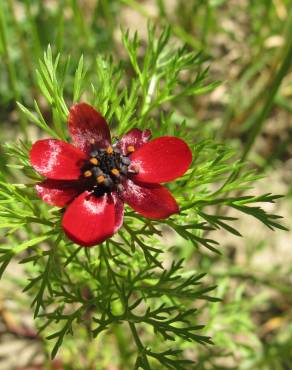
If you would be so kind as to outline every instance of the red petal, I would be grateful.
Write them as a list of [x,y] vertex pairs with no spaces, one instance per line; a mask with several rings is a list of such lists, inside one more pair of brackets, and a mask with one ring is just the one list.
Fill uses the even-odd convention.
[[86,190],[69,205],[64,215],[62,222],[63,229],[69,238],[76,243],[83,246],[91,246],[99,244],[114,234],[116,227],[116,207],[112,197],[106,194],[102,196],[96,197]]
[[129,204],[129,206],[139,213],[148,218],[155,219],[163,219],[168,217],[171,215],[179,212],[179,208],[175,200],[172,195],[167,188],[160,185],[139,185],[135,183],[128,179],[124,184],[125,189],[122,195],[123,200]]
[[83,151],[88,152],[91,150],[93,142],[98,147],[105,147],[109,146],[111,142],[111,138],[109,128],[106,121],[102,115],[98,112],[91,106],[85,103],[80,103],[73,105],[70,109],[68,121],[70,134],[75,145]]
[[73,198],[77,196],[78,192],[77,188],[72,186],[72,183],[67,181],[50,180],[46,180],[42,182],[35,185],[39,197],[44,201],[51,205],[62,207],[70,203]]
[[33,144],[30,154],[30,161],[35,170],[42,175],[52,179],[61,180],[74,180],[79,178],[80,174],[80,168],[82,165],[83,161],[86,157],[85,153],[74,147],[70,144],[65,142],[53,139],[46,139],[44,140],[40,140]]
[[139,181],[149,183],[155,183],[168,182],[183,175],[189,167],[192,161],[192,154],[190,149],[184,141],[176,137],[166,136],[164,137],[160,137],[149,142],[132,154],[130,157],[133,166],[139,170],[139,173],[134,177],[135,181]]
[[151,136],[151,130],[149,129],[142,131],[140,129],[134,128],[127,133],[123,136],[118,144],[118,146],[121,150],[124,155],[128,154],[128,149],[127,151],[128,146],[133,146],[135,150],[136,150],[142,146],[148,141]]

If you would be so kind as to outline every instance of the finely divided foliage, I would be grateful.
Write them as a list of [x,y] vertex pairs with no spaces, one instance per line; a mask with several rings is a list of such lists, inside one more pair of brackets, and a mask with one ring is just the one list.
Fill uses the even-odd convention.
[[183,47],[174,51],[173,45],[169,45],[169,29],[165,30],[156,39],[153,28],[149,26],[148,43],[145,55],[141,59],[138,35],[131,36],[123,31],[123,40],[132,68],[132,80],[125,80],[127,62],[118,64],[111,58],[98,57],[96,63],[96,80],[87,82],[85,68],[86,60],[81,57],[72,85],[71,102],[64,99],[67,73],[70,68],[69,59],[63,62],[59,54],[54,60],[50,46],[45,54],[38,71],[38,85],[52,110],[52,125],[47,124],[36,101],[33,112],[19,103],[21,111],[50,137],[67,140],[67,126],[68,108],[73,102],[86,101],[96,107],[104,116],[118,135],[122,135],[134,127],[142,129],[150,127],[154,136],[169,135],[179,136],[187,141],[193,152],[193,164],[185,175],[169,186],[178,203],[182,212],[164,220],[149,220],[126,207],[124,224],[117,235],[96,247],[88,249],[74,245],[65,238],[61,226],[62,210],[50,207],[39,200],[34,189],[34,184],[42,179],[31,168],[28,157],[31,144],[26,142],[5,145],[11,171],[19,171],[27,177],[27,184],[13,184],[0,174],[0,225],[5,232],[7,242],[2,244],[0,251],[1,276],[13,257],[24,266],[31,279],[24,288],[32,298],[32,304],[40,333],[52,332],[47,338],[53,340],[52,357],[56,355],[65,337],[74,333],[80,325],[85,325],[92,338],[121,326],[128,332],[130,359],[134,369],[190,369],[194,366],[179,347],[182,340],[204,345],[213,344],[197,319],[199,299],[212,302],[217,300],[211,295],[214,288],[203,283],[204,273],[185,269],[184,260],[177,260],[169,254],[163,238],[163,231],[172,232],[193,244],[195,253],[200,253],[202,247],[219,254],[219,243],[208,236],[215,229],[223,229],[240,237],[240,232],[230,225],[236,218],[224,215],[228,208],[254,217],[270,228],[284,228],[279,222],[279,216],[268,214],[258,204],[274,202],[278,197],[268,194],[258,196],[237,194],[243,191],[251,191],[251,185],[258,177],[252,172],[244,169],[244,164],[235,160],[231,150],[210,140],[196,138],[184,122],[176,121],[169,109],[168,102],[173,101],[179,102],[181,98],[205,93],[216,87],[217,83],[206,83],[207,69],[203,68],[203,60],[200,54],[190,53]]

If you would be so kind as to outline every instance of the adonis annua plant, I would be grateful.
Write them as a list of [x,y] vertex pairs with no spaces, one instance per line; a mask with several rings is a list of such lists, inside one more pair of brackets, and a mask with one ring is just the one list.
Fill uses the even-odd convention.
[[[123,42],[129,59],[121,63],[114,62],[112,58],[98,56],[94,71],[88,79],[82,56],[73,78],[69,60],[65,61],[58,55],[55,60],[49,47],[37,71],[39,88],[51,110],[51,124],[46,121],[36,101],[31,111],[19,103],[19,108],[26,117],[40,128],[41,140],[6,144],[5,149],[10,159],[14,179],[1,175],[0,190],[0,212],[1,228],[5,230],[6,240],[1,247],[1,276],[13,258],[23,265],[28,279],[22,282],[24,290],[31,300],[39,336],[48,339],[51,344],[51,356],[55,357],[62,346],[73,341],[74,366],[79,369],[91,368],[106,369],[109,364],[115,364],[122,369],[194,369],[193,357],[184,351],[187,342],[194,349],[213,344],[202,322],[201,307],[206,307],[216,300],[204,271],[192,271],[191,261],[184,261],[176,241],[183,240],[193,245],[193,257],[204,249],[219,254],[219,241],[212,240],[212,230],[223,229],[238,236],[240,232],[230,225],[236,218],[225,216],[228,208],[250,215],[271,228],[285,228],[277,222],[279,217],[265,212],[258,203],[272,202],[279,197],[268,194],[258,196],[237,194],[250,190],[257,176],[234,158],[232,150],[200,135],[182,119],[175,118],[175,109],[184,99],[211,91],[218,83],[207,83],[207,70],[200,54],[190,53],[184,47],[175,49],[169,43],[169,31],[165,30],[155,39],[153,27],[149,27],[148,45],[141,59],[139,36],[130,37],[128,33],[123,33]],[[127,78],[128,62],[132,67],[131,78]],[[166,242],[165,235],[171,235],[172,243]]]

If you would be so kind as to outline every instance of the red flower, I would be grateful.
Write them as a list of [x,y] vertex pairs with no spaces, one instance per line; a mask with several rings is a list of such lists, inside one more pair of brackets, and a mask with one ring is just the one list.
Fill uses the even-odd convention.
[[105,119],[94,108],[87,104],[81,103],[71,107],[68,120],[70,133],[74,146],[68,143],[53,139],[40,140],[33,144],[30,154],[30,161],[35,170],[48,179],[36,185],[36,189],[41,199],[50,204],[61,207],[68,205],[63,217],[62,224],[64,231],[71,240],[83,246],[91,246],[101,243],[106,239],[112,236],[121,226],[123,222],[124,202],[136,211],[146,217],[153,219],[164,219],[179,211],[178,205],[168,189],[160,184],[182,176],[191,164],[192,156],[190,149],[184,141],[178,138],[170,136],[159,137],[148,142],[151,134],[150,130],[143,131],[134,128],[112,145],[109,128]]

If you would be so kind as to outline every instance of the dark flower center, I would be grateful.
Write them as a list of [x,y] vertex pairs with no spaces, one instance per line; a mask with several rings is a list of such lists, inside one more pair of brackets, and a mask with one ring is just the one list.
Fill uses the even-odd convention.
[[[130,174],[134,174],[135,170],[129,168],[131,162],[128,156],[121,154],[121,152],[115,145],[107,147],[106,149],[93,149],[90,153],[90,158],[86,161],[81,169],[81,177],[87,179],[87,183],[88,187],[96,196],[100,196],[106,193],[109,193],[113,191],[123,191],[122,181]],[[134,147],[128,147],[129,154],[134,151]]]

